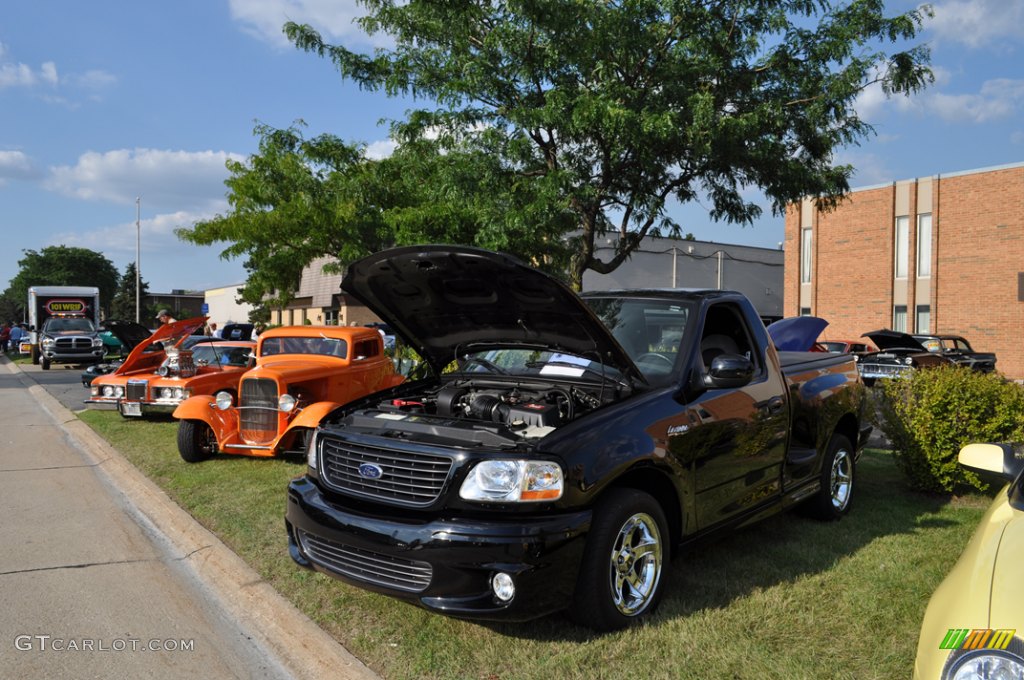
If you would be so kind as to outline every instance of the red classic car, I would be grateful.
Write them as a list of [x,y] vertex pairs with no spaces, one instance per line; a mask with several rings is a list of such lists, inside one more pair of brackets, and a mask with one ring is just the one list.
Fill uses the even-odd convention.
[[90,386],[91,397],[84,401],[89,408],[116,409],[125,417],[138,417],[153,413],[171,413],[184,400],[194,395],[215,393],[219,390],[235,389],[238,376],[249,367],[255,343],[248,341],[225,342],[192,334],[206,322],[206,317],[197,317],[161,326],[146,340],[136,345],[121,365],[112,373],[94,378]]

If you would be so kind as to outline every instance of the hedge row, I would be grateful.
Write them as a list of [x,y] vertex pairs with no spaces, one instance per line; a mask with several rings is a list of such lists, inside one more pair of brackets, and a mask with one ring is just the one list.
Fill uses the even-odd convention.
[[879,382],[876,390],[879,425],[892,444],[897,462],[915,489],[934,492],[951,492],[962,483],[983,491],[986,485],[957,464],[957,455],[961,447],[971,443],[1024,441],[1024,388],[995,374],[982,374],[963,367],[944,367],[935,369],[918,370],[898,379]]

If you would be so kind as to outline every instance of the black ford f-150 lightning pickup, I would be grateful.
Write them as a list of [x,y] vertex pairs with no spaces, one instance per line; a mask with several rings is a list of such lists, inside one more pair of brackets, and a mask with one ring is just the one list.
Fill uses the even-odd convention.
[[291,555],[298,564],[447,615],[483,619],[525,620],[565,608],[580,623],[598,630],[618,629],[653,612],[666,588],[669,559],[684,545],[713,532],[739,527],[798,504],[822,519],[837,519],[848,511],[856,481],[855,463],[871,428],[863,424],[864,390],[853,359],[844,355],[776,351],[751,303],[738,292],[665,290],[604,292],[578,296],[563,284],[509,256],[457,246],[417,246],[381,252],[351,265],[341,287],[384,319],[424,359],[429,375],[338,409],[324,419],[310,442],[307,473],[289,485],[286,521]]

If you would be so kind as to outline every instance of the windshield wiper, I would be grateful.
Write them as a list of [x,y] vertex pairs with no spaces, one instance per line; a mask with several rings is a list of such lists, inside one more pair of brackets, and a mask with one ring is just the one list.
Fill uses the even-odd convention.
[[459,366],[459,371],[464,373],[467,366],[475,363],[493,372],[504,375],[509,375],[508,371],[500,367],[488,360],[481,357],[466,357]]

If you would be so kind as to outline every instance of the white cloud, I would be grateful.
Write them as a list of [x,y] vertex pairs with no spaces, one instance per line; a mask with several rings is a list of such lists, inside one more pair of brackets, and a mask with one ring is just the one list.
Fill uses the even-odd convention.
[[1016,0],[950,0],[943,2],[937,2],[933,4],[935,15],[933,19],[926,23],[926,28],[935,32],[937,38],[963,44],[973,48],[996,47],[1002,49],[1024,38],[1024,4]]
[[379,160],[390,157],[394,152],[398,145],[395,141],[388,139],[373,142],[367,145],[364,153],[367,158],[374,160]]
[[[114,258],[128,256],[134,261],[137,233],[135,221],[131,221],[91,230],[56,233],[49,237],[50,245],[63,245],[87,248],[103,252]],[[143,263],[147,254],[153,255],[179,249],[195,247],[183,243],[174,235],[174,230],[179,227],[189,227],[196,221],[213,217],[215,213],[177,211],[139,220],[138,240],[141,247]]]
[[35,168],[31,159],[24,153],[20,151],[10,150],[0,150],[0,186],[8,179],[29,179],[35,175]]
[[1018,114],[1024,99],[1024,80],[994,79],[984,82],[977,93],[949,94],[938,92],[924,98],[921,104],[923,112],[935,114],[947,121],[981,124],[997,120],[1010,118]]
[[51,61],[42,64],[40,71],[40,76],[42,80],[51,85],[56,86],[58,83],[58,78],[56,64]]
[[851,187],[856,188],[891,182],[896,173],[884,159],[873,153],[867,153],[852,149],[845,149],[836,154],[836,163],[852,165],[855,169],[851,182]]
[[121,149],[103,153],[89,152],[82,155],[74,166],[62,166],[51,168],[45,187],[62,194],[85,200],[130,204],[141,196],[144,207],[152,211],[208,210],[213,206],[223,204],[226,188],[223,183],[229,174],[224,165],[227,159],[244,160],[243,156],[222,151],[206,151],[192,152],[138,148],[133,150]]
[[18,64],[6,63],[8,64],[0,64],[0,89],[10,87],[21,86],[30,87],[36,83],[37,79],[36,75],[28,65],[20,63]]
[[354,0],[228,0],[232,18],[241,23],[245,31],[278,47],[284,47],[290,45],[282,32],[283,25],[288,21],[311,25],[328,40],[359,39],[365,42],[366,36],[353,20],[364,14]]
[[102,70],[93,69],[81,74],[73,74],[67,77],[66,81],[71,84],[85,89],[96,90],[110,86],[117,82],[117,77]]

